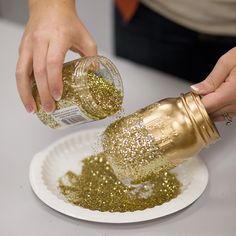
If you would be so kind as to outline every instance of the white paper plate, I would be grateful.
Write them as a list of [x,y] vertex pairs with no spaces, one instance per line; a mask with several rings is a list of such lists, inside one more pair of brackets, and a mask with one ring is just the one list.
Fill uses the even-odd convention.
[[165,216],[178,211],[186,207],[198,199],[203,192],[208,182],[208,172],[206,166],[200,158],[196,157],[193,158],[173,170],[183,185],[181,194],[176,198],[159,206],[141,211],[120,213],[100,212],[82,208],[71,204],[66,201],[57,189],[57,184],[58,178],[64,175],[69,170],[79,173],[81,169],[80,161],[86,157],[93,153],[93,148],[99,135],[102,131],[101,129],[89,129],[91,130],[81,131],[65,137],[54,143],[41,152],[35,155],[30,166],[30,182],[33,190],[40,200],[52,208],[62,213],[75,218],[96,222],[113,223],[127,223],[145,221]]

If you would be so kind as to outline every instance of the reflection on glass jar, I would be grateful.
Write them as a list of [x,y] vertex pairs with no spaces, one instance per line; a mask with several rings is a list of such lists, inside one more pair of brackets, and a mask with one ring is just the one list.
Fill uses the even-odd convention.
[[66,127],[72,125],[84,123],[105,118],[115,114],[122,110],[123,96],[123,87],[121,77],[115,65],[108,59],[102,56],[96,56],[92,57],[84,57],[64,64],[62,73],[63,85],[63,94],[61,100],[56,103],[56,110],[51,114],[44,113],[40,100],[36,85],[34,83],[32,90],[37,106],[37,111],[36,113],[39,119],[46,125],[51,128],[57,128]]

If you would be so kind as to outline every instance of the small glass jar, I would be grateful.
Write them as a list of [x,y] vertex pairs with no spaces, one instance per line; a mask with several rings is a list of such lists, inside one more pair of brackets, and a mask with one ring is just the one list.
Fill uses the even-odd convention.
[[116,121],[109,126],[104,133],[102,142],[104,149],[108,154],[108,160],[116,175],[124,182],[137,181],[143,179],[153,173],[157,174],[160,170],[173,168],[198,153],[204,148],[218,140],[220,136],[216,127],[208,115],[200,99],[199,95],[190,92],[175,98],[167,98],[157,102],[142,109],[133,114]]
[[95,56],[91,57],[83,57],[77,60],[71,61],[64,64],[62,72],[63,86],[63,91],[62,98],[56,104],[56,110],[51,114],[44,113],[40,100],[39,94],[35,83],[32,87],[33,93],[37,106],[37,111],[36,113],[39,119],[46,125],[51,128],[58,128],[65,127],[77,124],[80,124],[92,121],[102,119],[115,114],[122,109],[123,97],[123,86],[121,77],[115,65],[108,59],[102,56]]

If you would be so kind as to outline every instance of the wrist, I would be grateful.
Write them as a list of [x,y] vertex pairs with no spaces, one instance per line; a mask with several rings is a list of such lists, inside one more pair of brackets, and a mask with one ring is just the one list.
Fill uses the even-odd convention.
[[40,11],[41,9],[44,10],[48,10],[49,8],[56,9],[61,9],[65,11],[71,11],[74,13],[76,13],[76,7],[75,0],[28,0],[28,4],[29,14],[31,14],[35,11]]

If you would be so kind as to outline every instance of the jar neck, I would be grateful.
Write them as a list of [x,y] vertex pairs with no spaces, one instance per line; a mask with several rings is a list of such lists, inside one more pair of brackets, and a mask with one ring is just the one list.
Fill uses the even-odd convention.
[[180,98],[195,128],[199,133],[203,140],[206,146],[216,142],[220,137],[220,135],[215,125],[211,119],[210,118],[204,106],[201,101],[200,96],[192,92],[190,92],[185,94],[181,94]]

